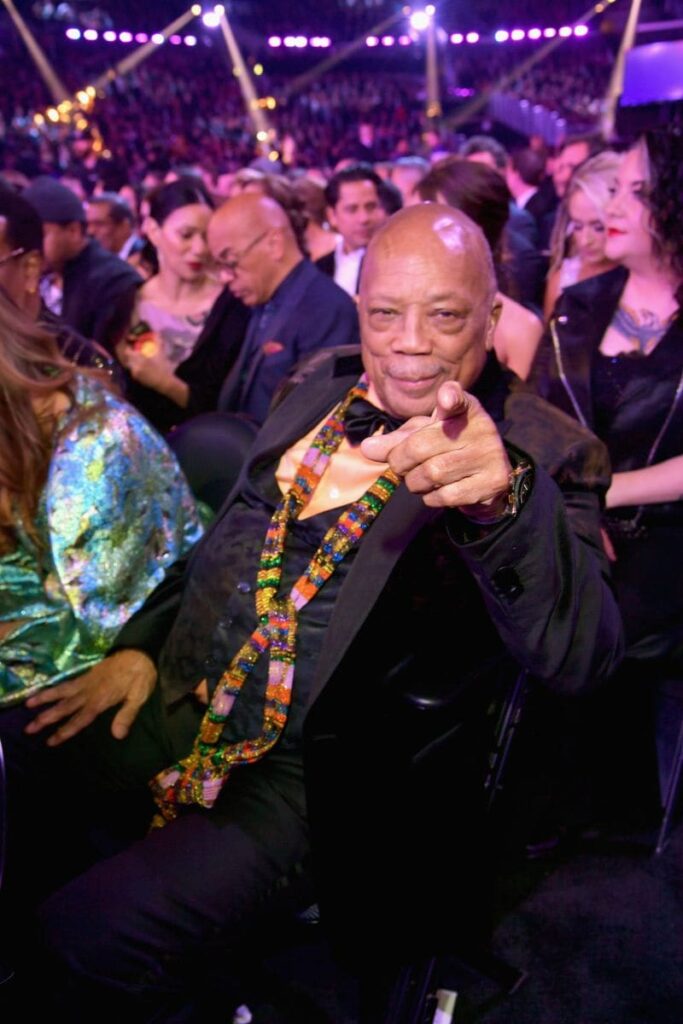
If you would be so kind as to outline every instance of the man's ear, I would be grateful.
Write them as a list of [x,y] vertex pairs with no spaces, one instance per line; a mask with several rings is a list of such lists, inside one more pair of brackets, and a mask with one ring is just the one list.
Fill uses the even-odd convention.
[[499,295],[497,293],[489,315],[486,336],[486,350],[489,351],[493,349],[495,331],[502,313],[503,305]]

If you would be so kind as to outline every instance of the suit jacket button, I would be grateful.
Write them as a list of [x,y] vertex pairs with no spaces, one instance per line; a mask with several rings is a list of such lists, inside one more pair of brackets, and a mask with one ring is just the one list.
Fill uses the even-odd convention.
[[515,569],[510,566],[502,566],[493,573],[492,581],[495,589],[499,596],[510,599],[518,597],[523,591],[523,587]]

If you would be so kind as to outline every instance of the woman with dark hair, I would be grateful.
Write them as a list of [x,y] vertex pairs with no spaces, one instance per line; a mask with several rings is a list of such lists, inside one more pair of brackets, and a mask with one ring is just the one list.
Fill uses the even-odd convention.
[[503,244],[503,233],[508,220],[511,195],[505,182],[499,173],[484,165],[457,157],[447,157],[437,162],[415,188],[421,200],[442,202],[462,211],[480,227],[490,247],[497,275],[500,290],[497,297],[503,307],[494,335],[494,347],[499,361],[523,379],[527,378],[543,329],[539,318],[504,293],[505,259]]
[[144,233],[156,249],[159,271],[140,287],[131,333],[117,349],[117,355],[132,377],[126,396],[163,433],[189,418],[215,408],[221,385],[233,363],[245,333],[249,313],[243,305],[222,288],[212,275],[206,233],[213,206],[212,200],[199,181],[188,178],[180,178],[154,190],[149,197],[149,213],[143,224]]
[[41,689],[86,671],[104,656],[120,628],[165,575],[165,570],[191,546],[201,533],[192,499],[170,451],[145,421],[109,390],[107,375],[75,367],[62,356],[53,338],[0,294],[0,708],[17,703]]
[[[626,629],[628,661],[619,678],[619,692],[611,691],[609,724],[605,724],[600,738],[636,733],[630,751],[642,750],[647,739],[638,733],[647,717],[641,703],[654,692],[680,691],[683,674],[683,279],[683,138],[679,133],[648,132],[622,157],[605,211],[607,238],[604,253],[620,267],[567,288],[560,297],[531,375],[541,395],[593,430],[608,447],[614,475],[606,497],[605,528],[607,546],[613,558],[613,577]],[[626,672],[635,685],[636,712],[628,698],[629,687],[623,685]],[[613,760],[624,771],[625,757]],[[629,723],[621,717],[631,708]]]

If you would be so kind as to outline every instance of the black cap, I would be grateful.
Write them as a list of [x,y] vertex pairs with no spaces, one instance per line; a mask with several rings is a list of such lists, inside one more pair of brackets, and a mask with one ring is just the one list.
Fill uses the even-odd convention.
[[23,191],[23,196],[33,207],[40,217],[42,222],[65,224],[76,221],[85,223],[86,219],[83,205],[77,196],[66,186],[47,176],[39,176]]

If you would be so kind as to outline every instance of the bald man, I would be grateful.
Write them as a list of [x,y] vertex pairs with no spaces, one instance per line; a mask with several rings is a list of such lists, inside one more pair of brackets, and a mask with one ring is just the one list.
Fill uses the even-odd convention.
[[209,224],[208,241],[220,278],[233,294],[253,310],[250,325],[240,354],[222,389],[218,407],[223,411],[244,413],[260,425],[265,418],[277,386],[300,360],[318,350],[358,342],[358,321],[354,303],[340,288],[303,256],[289,219],[283,208],[271,198],[253,193],[242,193],[226,203],[215,212]]
[[[44,706],[33,728],[55,725],[54,746],[76,733],[107,705],[115,711],[110,735],[100,734],[90,772],[105,755],[129,770],[136,756],[154,781],[158,830],[57,892],[43,909],[42,932],[85,996],[95,992],[95,1004],[171,1020],[171,996],[195,1006],[209,979],[225,979],[235,961],[224,950],[284,903],[290,910],[316,895],[335,939],[377,972],[388,961],[470,941],[485,918],[481,821],[491,701],[502,679],[524,668],[564,693],[578,692],[610,672],[621,651],[620,625],[601,554],[598,509],[608,470],[603,448],[589,433],[533,396],[513,393],[491,350],[497,292],[488,248],[478,228],[458,211],[434,203],[410,208],[394,216],[369,246],[360,292],[362,351],[347,348],[312,361],[260,431],[240,483],[205,539],[119,635],[117,652],[84,677],[32,702]],[[276,235],[252,243],[282,253],[285,228],[268,228]],[[312,850],[316,885],[302,897]]]

